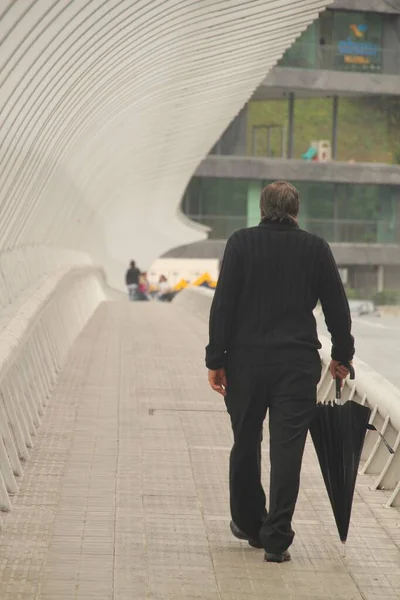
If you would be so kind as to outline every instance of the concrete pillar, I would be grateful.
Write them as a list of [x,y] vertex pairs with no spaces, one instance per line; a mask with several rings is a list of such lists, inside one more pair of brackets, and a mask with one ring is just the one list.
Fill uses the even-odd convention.
[[332,159],[336,161],[337,153],[337,128],[338,112],[339,98],[335,94],[332,101],[332,130],[331,147]]
[[290,92],[288,98],[288,128],[287,151],[287,158],[293,158],[294,148],[294,116],[295,98],[295,94],[292,92]]
[[377,268],[377,292],[379,293],[383,291],[384,289],[384,267],[383,265],[379,265]]
[[260,210],[259,206],[260,200],[260,195],[262,187],[262,182],[259,180],[251,180],[248,182],[247,199],[247,226],[250,227],[257,225],[260,221]]

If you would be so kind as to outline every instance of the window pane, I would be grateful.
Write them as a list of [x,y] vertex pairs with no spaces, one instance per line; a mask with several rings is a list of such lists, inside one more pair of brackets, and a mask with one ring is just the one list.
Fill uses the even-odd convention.
[[278,64],[278,66],[286,66],[304,68],[316,68],[317,52],[317,47],[319,36],[319,32],[318,21],[311,24],[286,52]]
[[[300,194],[300,208],[299,223],[302,228],[320,236],[330,242],[345,243],[395,243],[397,232],[397,210],[399,190],[396,186],[380,185],[342,184],[313,182],[293,181]],[[243,180],[194,177],[190,182],[182,203],[183,212],[192,219],[210,227],[209,238],[225,239],[238,229],[246,227],[248,218],[248,194],[251,181]],[[272,182],[267,180],[262,182],[262,187]]]

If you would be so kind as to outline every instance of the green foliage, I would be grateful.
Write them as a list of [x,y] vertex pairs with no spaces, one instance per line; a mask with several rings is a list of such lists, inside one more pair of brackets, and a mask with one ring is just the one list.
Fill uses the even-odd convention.
[[394,164],[400,164],[400,148],[395,148],[394,152],[393,153],[393,160]]
[[378,292],[374,295],[373,300],[376,305],[395,305],[400,304],[400,291],[391,289],[385,289],[380,292]]
[[359,299],[360,295],[360,292],[350,287],[346,286],[345,287],[346,293],[348,300]]
[[[400,99],[393,97],[387,101],[387,97],[367,98],[352,98],[340,97],[339,102],[337,142],[337,160],[342,161],[400,163],[400,145],[398,140],[400,132]],[[309,147],[312,140],[331,139],[332,115],[332,98],[296,98],[294,121],[294,158],[300,159],[302,155]],[[253,143],[252,136],[253,126],[262,125],[282,125],[287,128],[288,124],[288,103],[286,99],[279,100],[253,101],[249,102],[248,119],[247,152],[250,156],[253,152]],[[281,131],[273,130],[271,136],[271,147],[273,156],[281,157]],[[256,155],[267,156],[266,132],[259,132],[256,136]]]

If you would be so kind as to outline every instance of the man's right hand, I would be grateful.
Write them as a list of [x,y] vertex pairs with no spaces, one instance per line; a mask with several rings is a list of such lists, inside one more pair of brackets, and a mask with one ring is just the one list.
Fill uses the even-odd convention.
[[349,369],[338,361],[332,359],[330,363],[330,365],[329,369],[333,379],[340,378],[338,379],[344,380],[349,374]]
[[208,380],[210,385],[212,389],[223,396],[227,396],[227,381],[226,376],[225,369],[221,368],[222,369],[212,370],[208,370]]

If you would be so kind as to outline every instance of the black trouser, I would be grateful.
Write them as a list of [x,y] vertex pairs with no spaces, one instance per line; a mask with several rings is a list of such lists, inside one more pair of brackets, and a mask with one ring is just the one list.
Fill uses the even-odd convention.
[[[281,553],[291,545],[294,535],[291,524],[299,489],[301,465],[308,428],[315,410],[316,398],[316,387],[321,374],[321,363],[317,353],[305,359],[271,366],[247,364],[238,358],[231,359],[227,368],[228,394],[226,398],[226,405],[231,418],[234,440],[230,458],[230,502],[232,519],[239,528],[251,538],[260,539],[267,552]],[[261,482],[261,447],[263,423],[269,407],[270,459],[271,466],[268,515],[266,511],[266,498]]]

